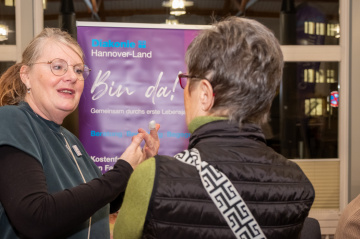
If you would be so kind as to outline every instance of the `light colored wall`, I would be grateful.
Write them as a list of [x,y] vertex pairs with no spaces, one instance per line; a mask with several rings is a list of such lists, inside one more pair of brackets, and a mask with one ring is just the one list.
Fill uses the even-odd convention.
[[351,101],[350,110],[350,153],[349,176],[349,201],[355,198],[360,192],[360,13],[360,0],[351,0],[351,24],[350,28],[351,36],[351,45],[350,60],[351,64],[350,69],[350,103]]

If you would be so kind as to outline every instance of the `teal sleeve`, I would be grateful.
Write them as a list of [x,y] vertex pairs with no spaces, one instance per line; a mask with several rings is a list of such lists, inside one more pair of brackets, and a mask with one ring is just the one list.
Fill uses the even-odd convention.
[[0,126],[1,124],[0,133],[0,146],[5,145],[11,146],[17,148],[22,151],[30,155],[40,161],[41,164],[43,164],[41,157],[40,145],[35,135],[34,130],[26,113],[15,106],[2,106],[0,109]]
[[130,239],[141,238],[145,221],[146,216],[153,188],[155,176],[155,158],[150,158],[144,162],[139,165],[133,173],[130,178],[125,192],[124,200],[122,206],[119,211],[117,218],[115,222],[113,236],[114,239]]

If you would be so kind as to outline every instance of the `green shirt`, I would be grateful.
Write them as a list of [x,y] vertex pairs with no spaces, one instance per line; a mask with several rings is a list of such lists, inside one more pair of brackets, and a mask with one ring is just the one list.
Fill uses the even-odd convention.
[[[122,206],[119,211],[114,227],[114,239],[130,239],[141,238],[146,216],[150,201],[150,198],[153,190],[155,175],[155,158],[150,158],[138,166],[131,176],[126,190],[124,200]],[[196,129],[205,124],[217,120],[224,120],[227,118],[221,117],[215,117],[205,116],[195,118],[188,126],[190,132],[193,133]]]

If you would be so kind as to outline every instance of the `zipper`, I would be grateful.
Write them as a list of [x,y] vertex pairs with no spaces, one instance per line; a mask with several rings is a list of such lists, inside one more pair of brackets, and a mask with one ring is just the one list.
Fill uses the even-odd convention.
[[[70,153],[75,163],[82,178],[84,183],[86,183],[86,181],[79,166],[77,161],[70,147],[70,146],[62,132],[60,132],[63,137],[65,141],[66,145],[65,145],[68,150]],[[92,216],[91,218],[90,216],[89,220],[88,237],[86,238],[90,239],[91,223]]]

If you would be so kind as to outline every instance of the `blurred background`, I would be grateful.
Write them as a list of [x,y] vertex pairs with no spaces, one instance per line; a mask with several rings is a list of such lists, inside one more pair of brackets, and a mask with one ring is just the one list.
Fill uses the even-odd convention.
[[[320,221],[324,238],[331,238],[337,223],[338,214],[348,202],[360,193],[360,175],[356,172],[360,165],[358,158],[360,151],[360,130],[357,123],[360,119],[356,103],[360,101],[360,82],[356,79],[359,74],[360,54],[360,35],[359,31],[360,17],[355,13],[360,12],[360,1],[352,0],[198,0],[191,1],[173,0],[41,0],[0,0],[0,73],[20,59],[22,50],[31,39],[44,27],[59,27],[68,31],[76,38],[76,20],[96,23],[109,22],[155,24],[167,24],[170,28],[174,25],[208,25],[229,16],[245,17],[257,20],[272,30],[281,44],[285,59],[284,75],[272,107],[269,123],[263,126],[268,145],[300,165],[315,186],[316,198],[311,214]],[[76,111],[63,125],[75,134],[78,134],[78,116]]]

